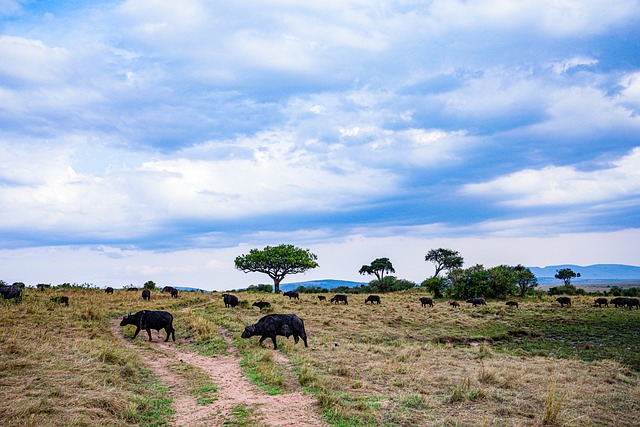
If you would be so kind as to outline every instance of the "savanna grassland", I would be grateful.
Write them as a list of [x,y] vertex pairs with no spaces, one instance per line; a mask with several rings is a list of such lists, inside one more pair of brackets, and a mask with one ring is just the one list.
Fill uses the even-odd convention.
[[[173,397],[167,385],[151,371],[143,353],[149,349],[145,332],[137,337],[132,348],[113,335],[109,326],[126,312],[144,309],[166,309],[174,314],[178,349],[194,350],[215,360],[233,347],[240,355],[244,375],[270,395],[286,393],[293,379],[318,402],[318,410],[331,426],[631,426],[640,425],[640,344],[640,310],[593,307],[593,297],[572,297],[573,306],[563,309],[549,297],[520,301],[520,309],[507,308],[503,301],[489,301],[488,307],[450,307],[448,301],[436,300],[434,307],[421,308],[419,290],[382,295],[382,305],[363,305],[364,295],[349,295],[349,306],[317,301],[317,295],[302,294],[299,302],[277,294],[237,293],[242,303],[234,309],[225,309],[220,295],[184,291],[177,300],[155,292],[150,302],[143,302],[138,292],[117,291],[112,296],[98,290],[27,290],[23,303],[0,302],[0,399],[11,404],[0,405],[0,420],[7,426],[120,425],[172,425]],[[241,340],[240,333],[246,324],[254,323],[264,314],[250,304],[259,300],[272,302],[268,313],[295,313],[305,321],[310,348],[279,336],[279,351],[291,363],[283,363],[271,348],[259,347],[256,338]],[[194,366],[184,366],[180,372],[193,383],[193,393],[203,393],[202,405],[216,400],[216,387]],[[224,425],[265,425],[251,415],[248,401]],[[69,308],[51,303],[48,298],[61,294],[70,296]],[[119,328],[124,337],[132,338],[134,327]]]

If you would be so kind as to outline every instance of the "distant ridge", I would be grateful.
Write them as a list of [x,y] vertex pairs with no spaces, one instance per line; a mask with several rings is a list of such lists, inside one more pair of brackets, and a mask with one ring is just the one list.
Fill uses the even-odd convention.
[[564,268],[569,268],[576,273],[580,273],[581,277],[572,278],[571,282],[575,284],[586,283],[606,283],[629,282],[640,282],[640,266],[636,266],[620,264],[599,264],[584,266],[569,264],[556,265],[541,267],[528,267],[537,278],[540,284],[562,284],[562,282],[554,277],[557,271]]
[[310,287],[315,286],[322,288],[326,288],[329,290],[342,286],[353,287],[359,287],[363,284],[365,285],[369,282],[361,282],[349,281],[333,279],[322,279],[320,280],[316,280],[283,284],[280,285],[280,289],[283,291],[288,291],[293,290],[300,286]]

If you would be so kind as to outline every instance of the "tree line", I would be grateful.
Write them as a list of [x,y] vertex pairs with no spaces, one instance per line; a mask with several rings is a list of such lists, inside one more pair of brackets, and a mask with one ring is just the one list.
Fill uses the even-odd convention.
[[[389,258],[379,258],[360,268],[359,273],[376,277],[368,283],[357,288],[341,287],[333,288],[333,292],[372,292],[381,293],[404,290],[419,286],[429,292],[436,298],[446,297],[464,299],[473,297],[502,298],[513,295],[523,296],[534,291],[538,284],[536,276],[526,267],[519,264],[515,266],[503,265],[487,268],[479,264],[464,269],[464,260],[458,251],[446,248],[430,249],[425,256],[425,261],[434,263],[436,273],[419,284],[391,275],[395,270]],[[261,250],[253,249],[247,254],[239,256],[235,259],[235,267],[244,272],[259,272],[267,274],[274,282],[273,290],[279,293],[281,281],[288,275],[299,273],[318,267],[317,256],[308,250],[291,245],[282,244],[274,247],[268,246]],[[570,269],[557,270],[556,278],[563,280],[564,286],[569,288],[571,278],[581,276]],[[328,292],[328,289],[315,286],[308,287],[300,286],[295,291],[312,293],[319,292]]]

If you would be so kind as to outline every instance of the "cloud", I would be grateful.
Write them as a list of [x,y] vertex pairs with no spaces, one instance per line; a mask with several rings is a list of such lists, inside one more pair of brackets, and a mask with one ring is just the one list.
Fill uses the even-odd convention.
[[521,208],[536,206],[571,206],[587,204],[599,204],[626,198],[637,199],[640,195],[640,147],[634,149],[631,153],[615,161],[610,165],[594,170],[583,171],[571,166],[560,167],[551,166],[540,169],[527,169],[491,180],[487,182],[467,184],[462,188],[462,192],[471,195],[484,197],[509,206]]

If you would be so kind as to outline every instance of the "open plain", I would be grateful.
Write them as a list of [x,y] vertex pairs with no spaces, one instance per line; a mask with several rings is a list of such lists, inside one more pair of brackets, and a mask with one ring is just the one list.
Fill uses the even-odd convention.
[[[572,307],[562,308],[550,296],[518,300],[520,308],[507,307],[504,301],[488,301],[488,305],[474,308],[461,301],[461,307],[451,307],[448,300],[435,300],[434,307],[422,307],[418,299],[427,295],[419,290],[381,295],[381,305],[364,305],[365,295],[349,295],[349,305],[319,301],[316,294],[301,294],[299,301],[273,294],[237,292],[241,304],[234,308],[225,308],[220,293],[182,292],[177,300],[157,291],[145,302],[138,292],[116,290],[112,295],[97,289],[26,289],[22,303],[0,301],[0,399],[0,419],[5,426],[283,426],[540,426],[640,426],[640,344],[640,310],[593,307],[593,296],[572,297]],[[295,313],[304,320],[310,348],[278,336],[279,351],[274,351],[269,340],[259,347],[258,338],[240,339],[244,326],[269,313]],[[154,333],[150,344],[144,331],[133,341],[134,326],[118,327],[122,315],[144,309],[169,311],[175,316],[176,342],[164,343],[164,331]],[[49,300],[56,295],[69,296],[69,306],[55,304]],[[272,307],[261,312],[250,304],[256,301],[269,301]]]

